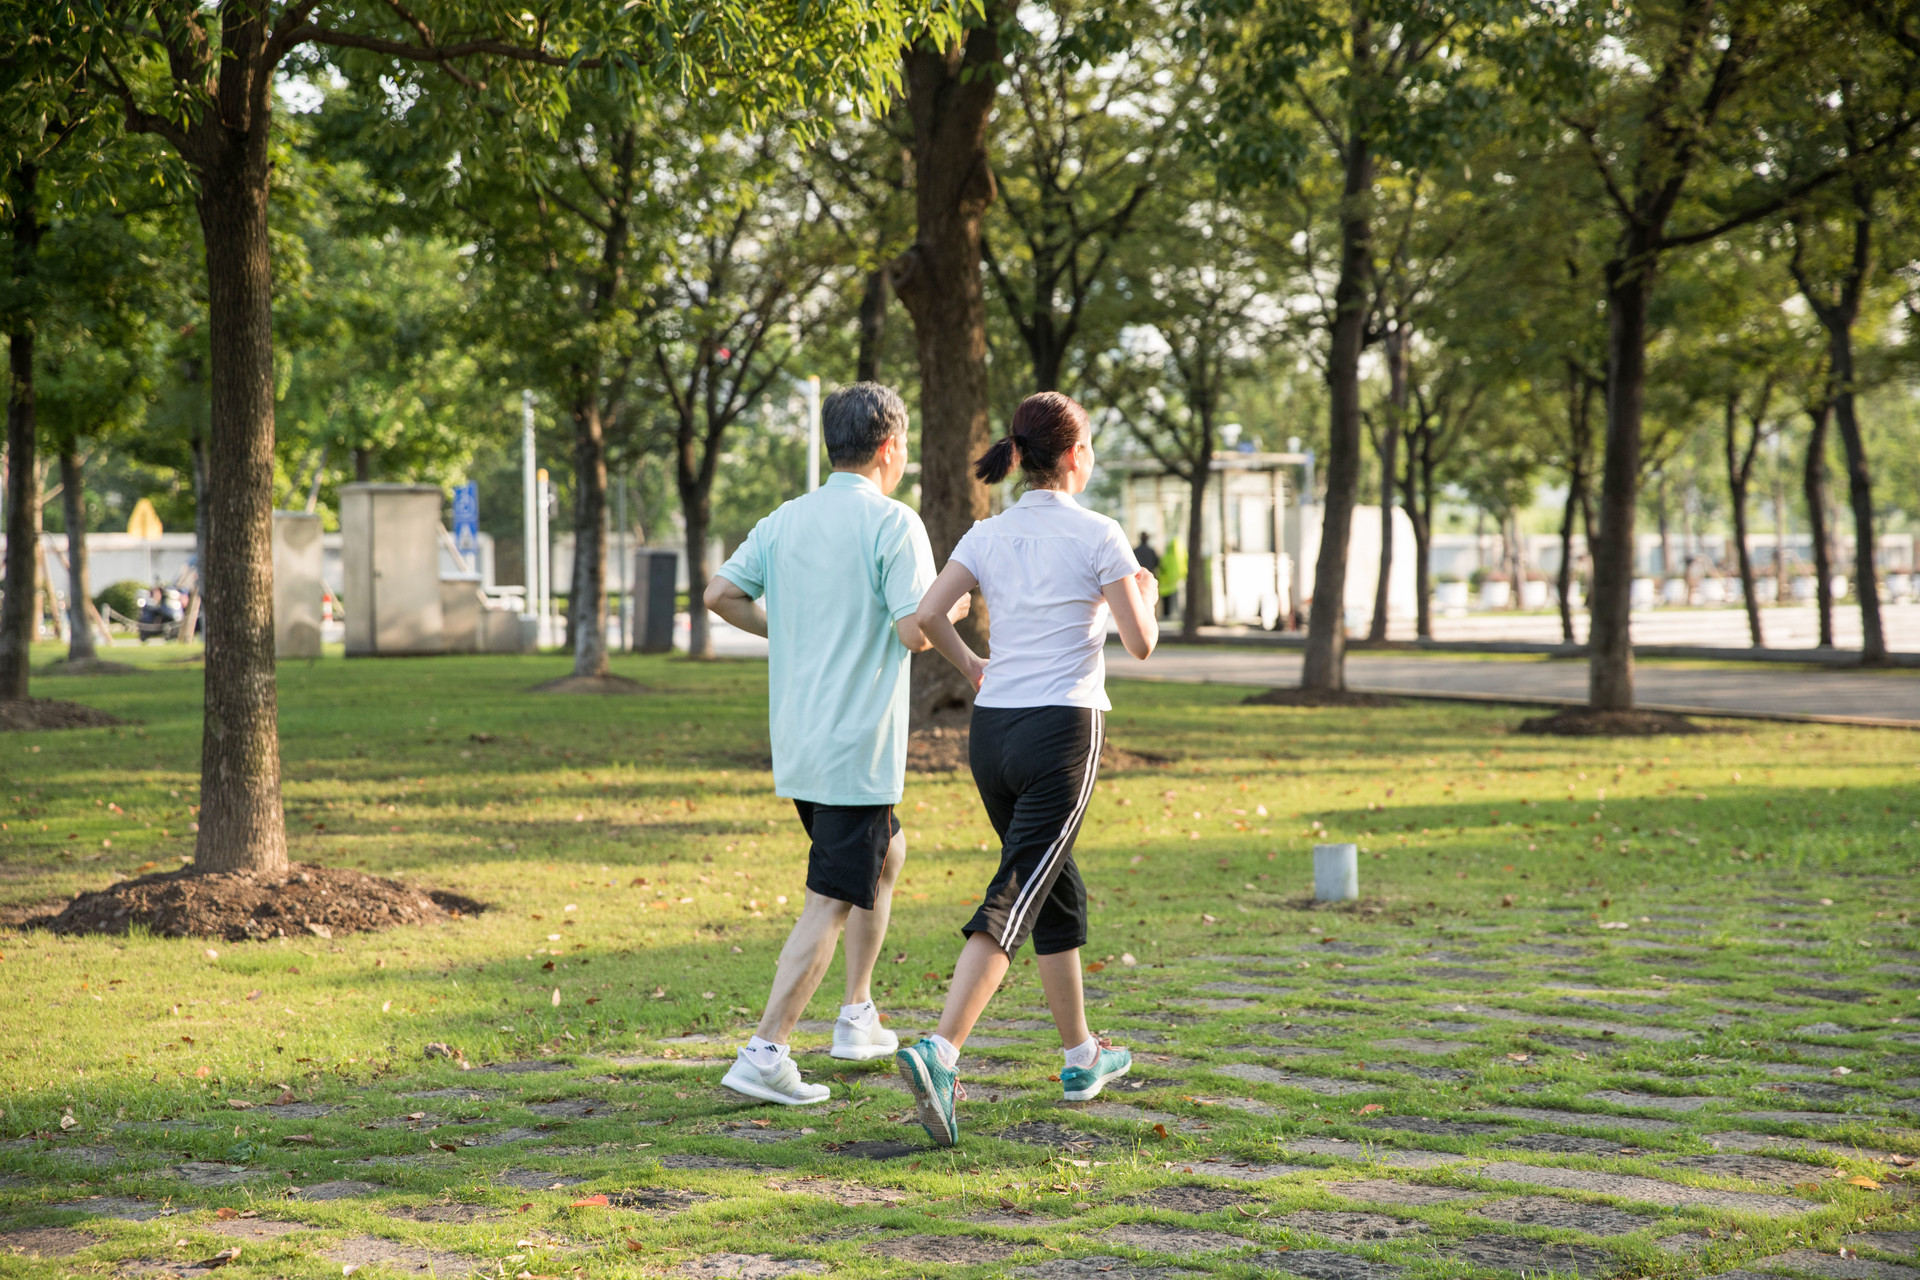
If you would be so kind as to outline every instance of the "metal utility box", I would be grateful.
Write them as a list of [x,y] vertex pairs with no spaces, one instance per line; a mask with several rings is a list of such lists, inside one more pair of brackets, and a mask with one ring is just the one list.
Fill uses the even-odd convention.
[[481,592],[481,576],[476,573],[461,575],[445,575],[440,580],[444,651],[451,653],[471,653],[480,651],[482,619],[484,601]]
[[675,551],[642,549],[636,555],[634,583],[634,617],[631,648],[641,653],[666,653],[672,650],[677,562],[679,557]]
[[339,490],[345,618],[345,649],[348,656],[437,654],[445,651],[439,540],[443,494],[435,485],[349,484]]
[[274,626],[276,658],[318,658],[322,652],[321,620],[324,587],[322,577],[322,526],[320,516],[303,512],[277,511],[273,513],[273,562]]

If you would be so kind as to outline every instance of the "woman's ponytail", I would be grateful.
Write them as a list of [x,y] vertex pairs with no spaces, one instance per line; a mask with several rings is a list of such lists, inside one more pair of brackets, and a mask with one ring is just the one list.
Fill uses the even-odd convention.
[[997,484],[1006,477],[1017,462],[1029,482],[1043,485],[1052,480],[1063,459],[1074,447],[1088,423],[1086,411],[1074,400],[1057,392],[1042,392],[1026,398],[1016,409],[1007,435],[994,443],[974,464],[974,475],[987,484]]
[[973,463],[975,477],[987,484],[997,484],[1006,478],[1016,461],[1016,446],[1010,436],[1004,437],[992,444],[986,452]]

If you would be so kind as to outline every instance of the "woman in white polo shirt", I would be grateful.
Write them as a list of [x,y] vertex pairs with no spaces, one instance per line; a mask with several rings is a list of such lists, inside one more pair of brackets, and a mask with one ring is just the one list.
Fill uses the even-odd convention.
[[[1128,653],[1144,661],[1157,642],[1154,578],[1139,566],[1117,522],[1080,506],[1072,496],[1085,489],[1094,466],[1087,413],[1069,397],[1050,392],[1029,397],[1016,409],[1009,433],[975,463],[976,476],[992,485],[1019,466],[1028,489],[1014,507],[972,526],[920,603],[916,618],[924,635],[977,689],[969,761],[987,813],[1003,844],[1000,865],[970,922],[937,1033],[896,1054],[902,1076],[915,1093],[921,1121],[937,1145],[953,1146],[959,1134],[954,1111],[959,1050],[1023,942],[1032,937],[1042,984],[1066,1054],[1061,1078],[1066,1100],[1088,1100],[1130,1068],[1130,1053],[1097,1040],[1086,1024],[1079,953],[1087,938],[1086,894],[1071,852],[1095,782],[1109,701],[1104,690],[1104,648],[1109,610]],[[991,658],[976,656],[945,617],[949,609],[978,585],[988,604]]]

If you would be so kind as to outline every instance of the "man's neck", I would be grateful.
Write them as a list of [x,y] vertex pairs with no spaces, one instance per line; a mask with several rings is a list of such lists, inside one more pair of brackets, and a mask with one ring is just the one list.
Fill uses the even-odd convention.
[[880,487],[880,474],[881,468],[878,461],[870,465],[842,467],[838,466],[832,468],[833,473],[843,473],[859,476]]

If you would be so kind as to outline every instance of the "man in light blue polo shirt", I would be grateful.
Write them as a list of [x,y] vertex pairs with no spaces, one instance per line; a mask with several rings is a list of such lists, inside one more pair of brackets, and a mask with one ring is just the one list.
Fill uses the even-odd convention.
[[846,988],[831,1055],[852,1061],[888,1057],[897,1049],[897,1036],[881,1026],[868,985],[886,933],[892,890],[906,851],[894,807],[902,797],[907,743],[910,653],[928,648],[913,615],[935,573],[929,541],[917,513],[889,497],[906,471],[908,420],[904,404],[894,390],[862,382],[832,394],[822,407],[823,436],[834,470],[820,490],[786,503],[761,521],[706,587],[704,605],[730,624],[769,638],[770,730],[776,795],[792,799],[811,841],[804,908],[782,952],[763,1019],[722,1082],[746,1096],[789,1105],[817,1103],[831,1095],[826,1087],[803,1082],[789,1052],[790,1034],[826,972],[842,930],[846,939]]

